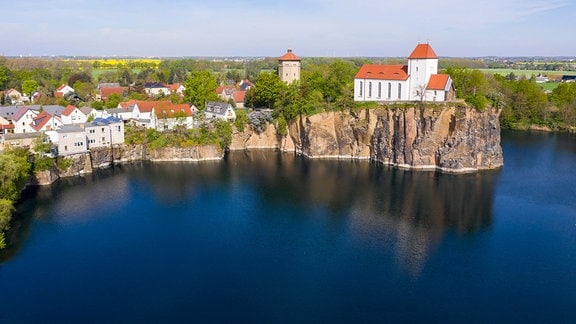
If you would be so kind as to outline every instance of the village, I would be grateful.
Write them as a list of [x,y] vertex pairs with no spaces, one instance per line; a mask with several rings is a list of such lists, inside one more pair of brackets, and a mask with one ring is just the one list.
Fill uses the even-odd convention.
[[[0,133],[2,146],[19,147],[31,147],[32,143],[40,137],[52,145],[51,156],[63,156],[85,152],[93,148],[116,145],[124,143],[124,128],[126,124],[159,131],[171,130],[178,126],[188,129],[196,128],[207,121],[218,120],[233,122],[236,118],[236,110],[246,110],[244,102],[247,93],[255,84],[249,80],[242,80],[236,84],[225,84],[217,87],[216,93],[220,101],[208,101],[201,112],[196,106],[186,103],[174,103],[165,97],[173,95],[183,99],[185,88],[181,83],[169,84],[158,82],[149,82],[144,85],[144,91],[150,100],[138,100],[132,99],[120,102],[116,108],[100,109],[86,107],[34,104],[37,93],[29,95],[21,93],[16,89],[10,89],[5,92],[5,100],[13,105],[0,107]],[[428,43],[417,45],[407,58],[407,64],[364,64],[357,73],[354,79],[354,102],[414,101],[445,101],[454,100],[455,94],[452,80],[448,74],[438,74],[438,56]],[[287,85],[300,80],[301,70],[301,59],[289,49],[278,60],[278,78]],[[125,95],[129,88],[115,83],[100,83],[98,87],[97,99],[105,103],[111,95]],[[67,84],[62,84],[52,95],[57,98],[78,99],[74,88]]]

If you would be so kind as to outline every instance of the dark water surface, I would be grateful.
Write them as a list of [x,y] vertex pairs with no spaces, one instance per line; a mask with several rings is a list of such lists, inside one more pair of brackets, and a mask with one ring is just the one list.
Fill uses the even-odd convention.
[[118,167],[83,178],[69,179],[28,194],[18,211],[19,221],[10,235],[13,245],[0,256],[0,323],[143,322],[383,323],[392,321],[425,322],[576,322],[576,137],[560,134],[504,133],[503,140],[505,167],[501,170],[462,175],[398,170],[366,162],[312,161],[272,152],[232,153],[224,162],[145,164]]

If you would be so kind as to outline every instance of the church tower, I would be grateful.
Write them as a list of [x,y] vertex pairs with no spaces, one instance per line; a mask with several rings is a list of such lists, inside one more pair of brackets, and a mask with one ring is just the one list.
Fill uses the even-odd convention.
[[438,68],[438,57],[430,45],[428,43],[424,44],[418,44],[408,58],[408,70],[410,83],[409,87],[410,89],[409,100],[420,100],[422,97],[430,78],[433,74],[437,74]]
[[300,79],[301,59],[293,53],[290,47],[285,54],[278,59],[279,62],[278,69],[279,78],[284,82],[288,84]]

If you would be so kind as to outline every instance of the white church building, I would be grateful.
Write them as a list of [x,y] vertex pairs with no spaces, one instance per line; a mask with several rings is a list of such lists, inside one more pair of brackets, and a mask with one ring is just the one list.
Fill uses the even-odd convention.
[[364,64],[354,78],[354,101],[445,101],[454,99],[454,90],[452,80],[448,74],[438,74],[438,57],[429,44],[418,44],[409,56],[407,65],[397,64],[388,65],[378,64]]

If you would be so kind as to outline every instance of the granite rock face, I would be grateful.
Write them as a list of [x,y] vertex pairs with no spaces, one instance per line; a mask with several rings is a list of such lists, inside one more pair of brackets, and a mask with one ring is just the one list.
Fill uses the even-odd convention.
[[357,111],[327,112],[309,116],[300,116],[289,124],[287,137],[279,137],[269,128],[262,134],[250,134],[250,129],[234,135],[233,149],[275,148],[287,152],[293,152],[312,158],[362,159],[376,161],[384,164],[406,168],[439,170],[449,172],[468,172],[498,168],[504,164],[500,139],[499,110],[490,108],[480,112],[473,108],[455,105],[446,105],[431,107],[415,107],[369,109]]

